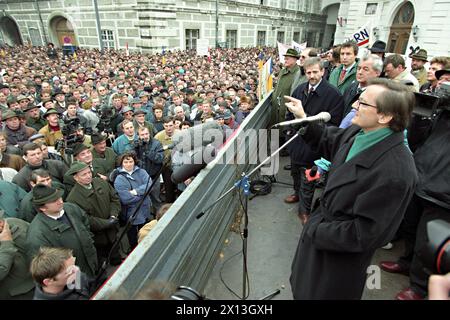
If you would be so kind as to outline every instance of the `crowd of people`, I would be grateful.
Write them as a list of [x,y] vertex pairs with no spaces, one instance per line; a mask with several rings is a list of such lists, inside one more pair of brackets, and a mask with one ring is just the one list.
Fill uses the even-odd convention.
[[[153,55],[111,50],[102,53],[97,50],[79,49],[73,55],[63,52],[50,43],[47,47],[1,47],[0,78],[0,155],[1,161],[0,206],[3,211],[0,238],[0,259],[5,273],[0,280],[0,298],[8,299],[31,298],[42,299],[63,299],[86,298],[88,283],[79,295],[64,287],[62,279],[72,278],[75,264],[85,279],[94,279],[104,261],[113,266],[119,265],[127,255],[144,237],[194,177],[175,184],[171,178],[174,169],[180,166],[180,151],[172,150],[174,136],[182,131],[212,121],[223,130],[224,143],[258,103],[258,56],[275,57],[277,50],[270,48],[212,49],[209,56],[197,56],[195,51],[172,51]],[[124,240],[117,240],[122,230],[127,230]],[[53,261],[59,261],[53,266],[47,266]]]
[[350,41],[333,47],[324,55],[320,56],[315,48],[307,48],[301,52],[289,48],[285,55],[285,67],[281,70],[272,98],[272,123],[315,115],[324,112],[330,114],[326,127],[311,123],[304,128],[287,127],[281,136],[280,143],[295,138],[288,146],[285,155],[290,157],[290,163],[284,168],[291,171],[295,192],[283,200],[288,203],[298,203],[298,214],[304,226],[292,267],[291,285],[295,299],[360,299],[364,289],[368,268],[375,250],[379,248],[390,249],[395,241],[402,239],[406,242],[404,255],[397,261],[381,261],[380,266],[383,271],[410,275],[410,285],[395,296],[400,300],[418,300],[427,297],[429,272],[438,272],[433,262],[427,261],[423,257],[436,253],[422,253],[429,239],[427,235],[427,222],[439,219],[450,222],[450,181],[447,174],[450,161],[448,150],[450,105],[449,100],[450,56],[436,56],[429,60],[426,50],[418,48],[409,54],[411,65],[407,65],[403,55],[385,53],[386,43],[376,40],[367,53],[358,58],[359,48],[355,42]]
[[[295,299],[360,298],[364,287],[365,271],[375,250],[398,238],[406,240],[405,262],[382,262],[383,270],[400,273],[411,272],[411,287],[398,294],[398,299],[418,299],[426,296],[427,277],[414,249],[423,245],[425,223],[432,216],[449,220],[448,181],[440,177],[438,193],[430,184],[429,159],[425,159],[430,139],[417,136],[409,123],[415,92],[436,93],[450,75],[450,57],[433,57],[428,72],[423,66],[428,60],[426,50],[412,52],[411,73],[403,57],[397,54],[385,55],[385,44],[377,40],[370,49],[371,53],[357,59],[359,47],[351,41],[334,47],[322,55],[314,48],[307,48],[301,52],[291,49],[286,52],[284,65],[280,65],[277,51],[273,48],[212,49],[209,56],[197,56],[194,50],[176,51],[150,55],[109,50],[102,53],[97,50],[79,49],[73,54],[63,54],[51,44],[46,47],[1,47],[0,76],[0,207],[3,212],[0,221],[0,263],[4,274],[0,279],[0,299],[85,299],[96,285],[93,281],[105,261],[114,266],[119,265],[153,227],[194,177],[175,183],[171,177],[183,157],[173,149],[174,137],[182,131],[213,121],[223,130],[223,144],[258,104],[258,60],[274,58],[275,87],[272,96],[271,123],[328,112],[331,118],[326,128],[311,123],[286,149],[295,192],[284,201],[299,204],[298,212],[304,227],[292,270],[291,283]],[[445,113],[436,119],[415,119],[419,127],[429,135],[449,116]],[[281,143],[294,136],[297,128],[287,127],[281,134]],[[82,274],[78,289],[66,284]],[[441,161],[436,170],[450,161],[436,157],[431,161]],[[127,231],[125,241],[119,241],[118,236],[123,229]]]

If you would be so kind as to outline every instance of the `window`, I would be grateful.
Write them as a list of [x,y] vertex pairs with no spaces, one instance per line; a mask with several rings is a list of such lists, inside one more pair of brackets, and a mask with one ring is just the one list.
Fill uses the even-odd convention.
[[186,50],[192,49],[196,49],[197,45],[197,39],[199,39],[199,29],[186,29],[185,33],[186,45]]
[[237,30],[226,30],[226,37],[227,47],[230,48],[236,48],[237,46]]
[[284,31],[279,31],[277,34],[277,41],[281,43],[284,43],[285,35]]
[[294,32],[293,36],[293,40],[298,43],[300,42],[300,32]]
[[304,12],[308,12],[306,13],[310,12],[311,8],[311,0],[305,0],[304,5]]
[[287,7],[286,0],[281,0],[280,3],[280,8],[282,9],[286,9]]
[[258,31],[257,36],[257,46],[265,46],[266,42],[266,32],[264,31]]
[[376,14],[377,8],[377,3],[367,3],[365,13],[365,15],[372,15]]
[[43,45],[41,35],[39,29],[30,27],[29,30],[30,39],[33,46],[41,46]]
[[105,49],[115,49],[115,47],[114,34],[112,30],[102,30],[102,39],[103,45]]

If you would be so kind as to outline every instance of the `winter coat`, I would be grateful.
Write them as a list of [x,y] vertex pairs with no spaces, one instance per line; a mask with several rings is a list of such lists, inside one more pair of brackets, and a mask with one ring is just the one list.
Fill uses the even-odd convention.
[[[414,153],[414,157],[419,177],[419,182],[415,193],[420,197],[429,201],[443,208],[450,210],[450,146],[449,142],[450,136],[450,111],[443,111],[438,116],[434,122],[429,124],[430,131],[426,132],[425,136],[426,140],[420,144]],[[417,130],[414,126],[411,131]]]
[[[293,97],[301,100],[305,111],[308,116],[312,116],[324,111],[330,113],[332,119],[327,123],[330,125],[338,126],[341,121],[344,101],[340,92],[323,79],[313,93],[307,94],[309,83],[307,82],[299,86],[292,95]],[[315,152],[304,142],[302,137],[300,135],[286,147],[290,155],[292,163],[305,167],[309,167],[313,165],[313,161],[319,159],[319,155]],[[292,113],[288,113],[288,119],[292,119],[293,117]]]
[[362,92],[361,89],[358,89],[359,85],[359,82],[355,81],[346,89],[343,95],[344,102],[344,106],[342,116],[343,119],[352,109],[352,104],[358,99]]
[[6,134],[6,139],[8,144],[13,145],[19,145],[19,147],[21,147],[26,144],[29,143],[28,139],[32,136],[38,132],[33,128],[21,124],[18,130],[13,131],[6,126],[3,132]]
[[39,133],[44,135],[46,144],[49,146],[55,146],[57,140],[59,140],[63,138],[63,136],[61,130],[53,131],[52,132],[49,128],[49,125],[47,124],[39,130]]
[[100,163],[108,174],[109,175],[116,167],[116,163],[117,155],[112,148],[108,147],[106,147],[105,154],[101,156],[92,146],[91,151],[94,159],[98,159]]
[[55,160],[43,160],[42,165],[37,167],[34,167],[27,164],[20,170],[14,178],[12,182],[16,184],[26,191],[28,192],[31,190],[31,186],[29,183],[32,171],[36,169],[44,169],[48,171],[52,179],[62,184],[64,179],[64,174],[68,170],[67,166],[64,162]]
[[[122,213],[121,218],[124,222],[128,220],[134,212],[137,206],[152,184],[151,179],[146,171],[136,166],[135,167],[131,175],[125,171],[122,167],[118,167],[118,174],[114,182],[114,186],[119,195],[122,206]],[[151,201],[149,196],[147,195],[132,224],[137,225],[143,224],[150,220],[151,210]],[[134,189],[138,194],[135,196],[129,192]]]
[[92,183],[92,189],[87,189],[76,182],[66,200],[79,206],[88,216],[91,231],[94,235],[95,246],[106,246],[111,244],[115,241],[118,230],[114,227],[110,229],[108,219],[112,216],[119,217],[121,210],[121,205],[117,193],[109,183],[100,178],[93,178]]
[[330,75],[328,82],[335,87],[343,94],[348,87],[355,81],[356,81],[356,76],[358,64],[359,62],[357,58],[355,64],[350,71],[346,73],[344,78],[342,82],[339,82],[340,75],[342,71],[343,67],[343,63],[338,67],[335,68]]
[[126,151],[130,151],[134,149],[134,142],[137,138],[135,134],[134,140],[130,142],[129,138],[124,134],[122,134],[115,140],[112,146],[112,147],[114,151],[117,155],[120,155],[126,152]]
[[162,146],[160,142],[155,139],[151,139],[148,143],[138,148],[139,166],[145,170],[152,177],[156,175],[160,170],[163,163],[164,157],[164,151]]
[[58,294],[50,294],[43,291],[41,285],[37,284],[35,290],[33,300],[88,300],[92,294],[91,289],[93,280],[88,277],[83,273],[81,272],[79,280],[79,288],[70,289],[66,286],[62,292]]
[[15,218],[10,218],[6,219],[8,223],[11,231],[12,241],[0,241],[0,299],[9,299],[26,298],[31,299],[33,295],[34,284],[29,271],[29,260],[27,256],[26,245],[26,237],[29,223]]
[[[99,159],[93,159],[92,164],[92,174],[93,178],[98,177],[98,173],[99,174],[106,176],[109,174],[104,166],[104,162]],[[68,192],[70,192],[73,187],[76,183],[72,175],[69,175],[65,174],[63,180],[65,187]]]
[[30,224],[27,236],[27,244],[28,256],[33,257],[38,251],[41,246],[54,247],[58,247],[69,248],[73,250],[73,256],[76,257],[76,263],[80,270],[90,276],[94,276],[98,268],[97,253],[94,244],[93,235],[90,230],[89,219],[85,212],[79,207],[72,203],[64,203],[64,213],[69,220],[71,224],[70,226],[61,221],[55,220],[40,212],[36,216]]
[[295,86],[293,89],[293,84],[296,78],[300,77],[300,68],[297,64],[291,68],[283,68],[280,72],[278,82],[273,92],[271,100],[272,109],[271,116],[271,123],[273,124],[285,120],[285,114],[287,109],[285,105],[285,101],[283,97],[286,95],[290,96],[292,91],[295,90]]
[[398,228],[414,192],[417,181],[417,175],[412,155],[404,144],[403,132],[396,132],[345,162],[347,155],[360,128],[354,125],[346,129],[310,124],[303,138],[323,157],[331,161],[332,165],[328,175],[328,180],[318,204],[314,209],[302,232],[292,266],[291,285],[295,299],[360,299],[366,282],[366,272],[375,251],[392,239]]
[[11,168],[17,171],[19,171],[24,167],[25,163],[25,162],[20,156],[12,154],[3,153],[1,156],[2,157],[0,163],[0,168],[2,168],[6,167]]
[[0,180],[0,207],[4,212],[6,217],[20,218],[19,207],[20,203],[27,193],[21,188],[15,184],[7,181]]

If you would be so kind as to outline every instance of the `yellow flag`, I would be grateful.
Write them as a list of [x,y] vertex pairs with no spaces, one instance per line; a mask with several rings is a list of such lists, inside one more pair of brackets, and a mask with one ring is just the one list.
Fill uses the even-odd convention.
[[162,58],[162,65],[164,66],[166,63],[166,58],[164,55]]
[[262,69],[264,65],[264,61],[263,60],[259,60],[258,63],[258,69],[261,70],[262,70]]
[[77,60],[77,55],[75,51],[73,54],[73,59],[76,60]]
[[272,90],[273,86],[273,77],[274,76],[270,75],[267,82],[267,92],[270,92]]

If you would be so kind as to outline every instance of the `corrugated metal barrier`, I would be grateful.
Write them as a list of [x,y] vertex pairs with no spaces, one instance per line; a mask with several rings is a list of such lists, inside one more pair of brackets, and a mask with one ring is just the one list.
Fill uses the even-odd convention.
[[245,120],[235,134],[220,151],[217,156],[206,168],[202,170],[161,219],[156,226],[133,251],[113,275],[95,295],[94,299],[108,299],[111,294],[118,292],[118,298],[132,299],[147,282],[154,280],[192,287],[199,291],[203,291],[235,217],[240,207],[238,194],[235,190],[215,205],[200,219],[195,218],[202,210],[210,205],[225,192],[231,188],[244,172],[248,173],[256,164],[236,164],[235,158],[238,150],[240,154],[245,150],[246,159],[252,159],[258,152],[257,148],[249,147],[244,138],[247,129],[266,129],[270,120],[270,94],[259,104]]

